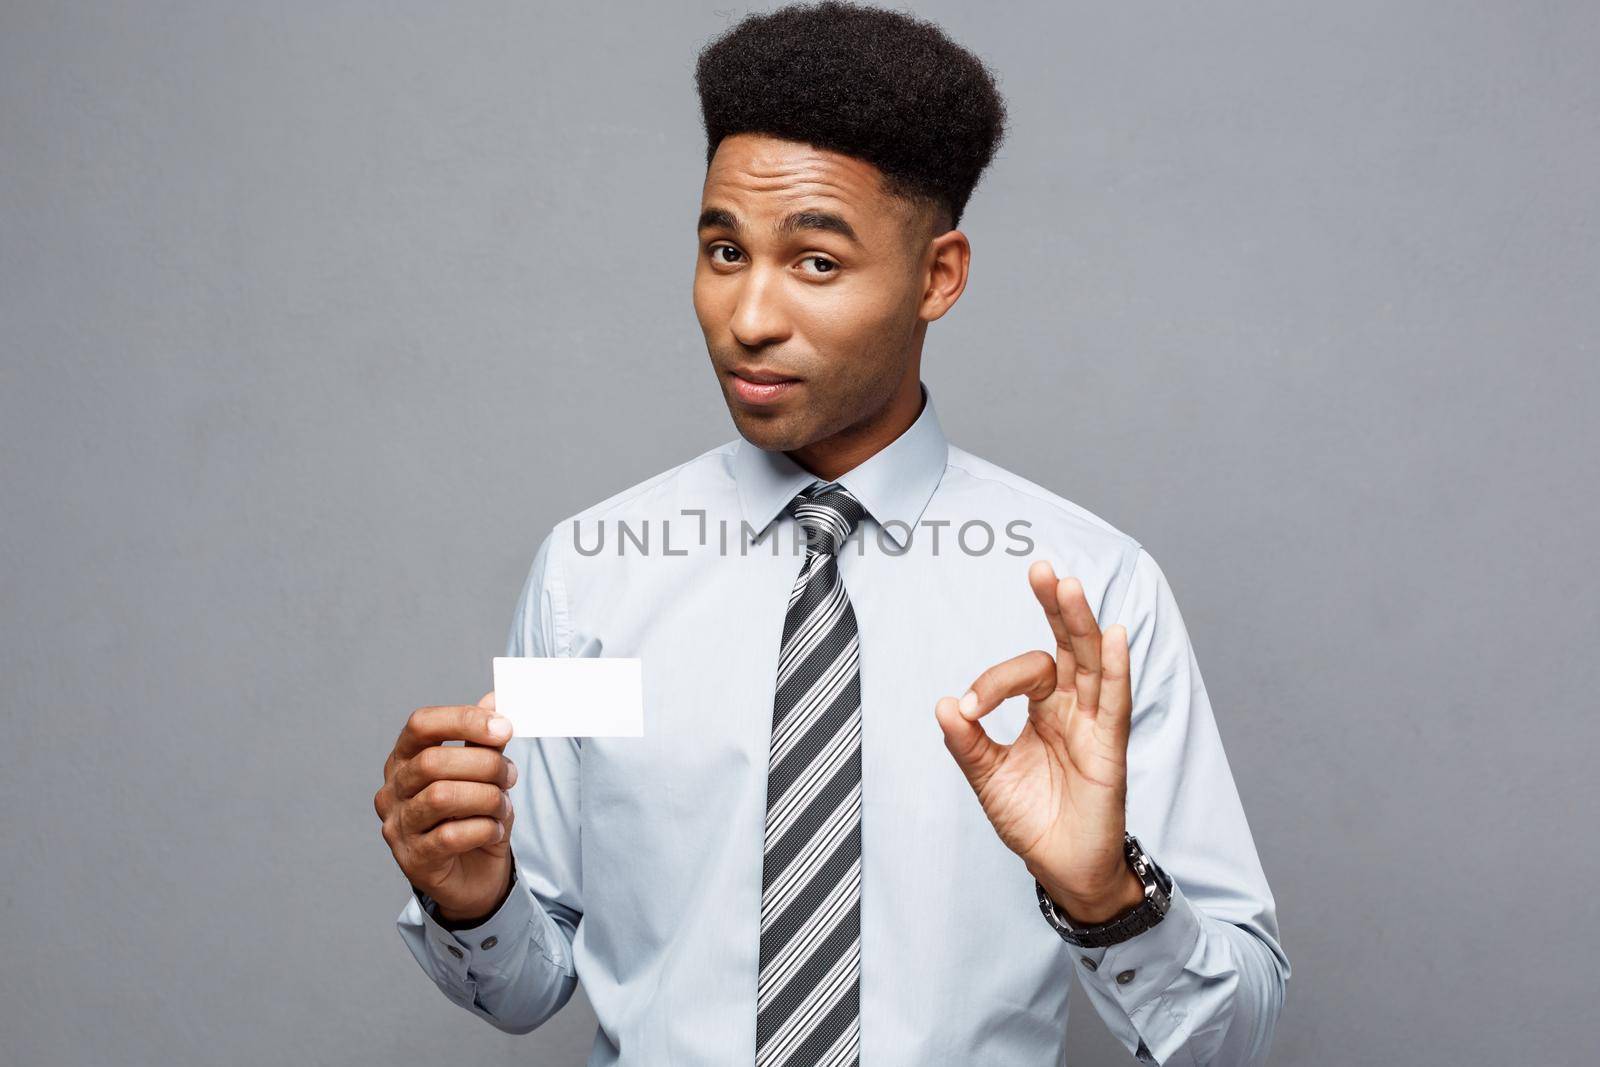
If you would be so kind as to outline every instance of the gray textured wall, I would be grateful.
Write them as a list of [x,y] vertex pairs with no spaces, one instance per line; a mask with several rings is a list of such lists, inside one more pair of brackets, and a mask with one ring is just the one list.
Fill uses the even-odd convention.
[[[582,1062],[593,1020],[581,1001],[530,1037],[501,1035],[442,999],[408,956],[391,924],[406,895],[370,808],[388,746],[412,706],[478,698],[542,526],[733,435],[689,305],[702,151],[689,72],[695,50],[731,17],[713,5],[8,3],[0,9],[0,444],[3,454],[0,812],[0,1062],[19,1064]],[[952,439],[1089,507],[1144,541],[1171,577],[1192,632],[1296,966],[1274,1056],[1278,1064],[1578,1064],[1592,1051],[1596,898],[1596,455],[1600,9],[1590,3],[918,5],[1001,72],[1015,128],[963,221],[976,249],[970,289],[932,332],[925,367]],[[1074,1000],[1075,1065],[1127,1062],[1083,999]]]

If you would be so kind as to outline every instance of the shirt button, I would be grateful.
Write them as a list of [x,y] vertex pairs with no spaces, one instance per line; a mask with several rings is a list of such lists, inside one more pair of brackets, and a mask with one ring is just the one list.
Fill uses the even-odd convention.
[[1097,969],[1097,963],[1092,957],[1084,956],[1080,958],[1081,962],[1086,968],[1092,972]]
[[497,943],[497,936],[490,936],[482,941],[480,944],[480,948],[485,950],[492,949]]
[[1125,985],[1132,981],[1135,976],[1135,971],[1131,969],[1120,972],[1116,976],[1116,980],[1118,984]]
[[461,949],[455,945],[447,945],[446,948],[453,956],[459,959],[464,955]]

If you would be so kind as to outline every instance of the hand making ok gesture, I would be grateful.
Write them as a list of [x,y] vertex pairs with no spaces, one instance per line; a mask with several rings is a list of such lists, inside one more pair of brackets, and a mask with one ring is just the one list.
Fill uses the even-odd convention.
[[[1126,762],[1132,706],[1127,629],[1115,624],[1102,634],[1077,578],[1057,579],[1050,563],[1037,559],[1027,575],[1055,637],[1055,655],[1033,650],[985,669],[962,698],[942,697],[935,712],[948,748],[966,776],[1002,841],[1021,857],[1052,899],[1077,922],[1099,923],[1140,902],[1142,887],[1124,859]],[[979,720],[1008,698],[1026,694],[1029,718],[1014,741],[1005,746],[990,739]]]

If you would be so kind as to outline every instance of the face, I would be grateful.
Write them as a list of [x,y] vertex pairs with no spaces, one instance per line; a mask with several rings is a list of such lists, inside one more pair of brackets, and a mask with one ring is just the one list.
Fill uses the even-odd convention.
[[936,236],[932,212],[885,193],[876,167],[848,156],[765,135],[739,134],[720,141],[703,185],[693,299],[713,367],[740,434],[763,449],[793,451],[861,431],[909,395],[919,405],[920,350],[927,322],[940,316],[958,296],[966,277],[966,240],[956,229]]

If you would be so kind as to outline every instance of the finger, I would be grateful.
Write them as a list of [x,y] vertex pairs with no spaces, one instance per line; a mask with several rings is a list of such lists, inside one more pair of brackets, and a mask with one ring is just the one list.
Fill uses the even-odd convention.
[[495,714],[492,708],[465,706],[427,706],[413,711],[400,734],[393,753],[399,759],[409,759],[425,748],[452,740],[471,741],[497,748],[502,747],[511,735],[512,726],[509,720]]
[[375,810],[380,821],[386,821],[391,810],[397,802],[393,792],[393,784],[391,780],[387,780],[375,794],[374,799]]
[[1058,688],[1067,693],[1075,692],[1076,663],[1071,644],[1071,635],[1061,611],[1057,592],[1058,582],[1052,565],[1047,560],[1035,560],[1028,570],[1029,583],[1045,614],[1055,640]]
[[462,747],[440,745],[425,749],[399,767],[393,779],[393,792],[398,799],[408,799],[416,795],[433,782],[447,780],[486,782],[507,789],[516,782],[517,774],[515,763],[493,748],[480,746]]
[[936,703],[935,714],[944,736],[946,746],[973,788],[981,788],[991,775],[1003,756],[1006,747],[993,741],[979,722],[969,719],[962,714],[955,698],[945,696]]
[[424,860],[436,860],[444,856],[465,853],[504,840],[509,831],[505,824],[493,818],[474,817],[446,821],[430,832],[420,836],[414,842],[413,853]]
[[1056,667],[1054,659],[1043,650],[1032,650],[992,666],[980,674],[958,704],[960,714],[972,721],[979,719],[1008,698],[1026,694],[1032,702],[1042,700],[1056,690]]
[[1107,629],[1102,645],[1103,658],[1101,706],[1097,721],[1113,749],[1125,756],[1131,727],[1132,702],[1128,634],[1125,625],[1117,624]]
[[416,795],[401,804],[401,829],[412,836],[424,834],[445,820],[475,816],[502,818],[510,808],[510,797],[495,784],[447,780],[431,783]]
[[1056,591],[1058,606],[1064,619],[1069,633],[1075,666],[1075,689],[1078,708],[1093,716],[1098,710],[1101,666],[1101,635],[1093,612],[1086,600],[1081,582],[1077,578],[1069,576],[1059,581]]

